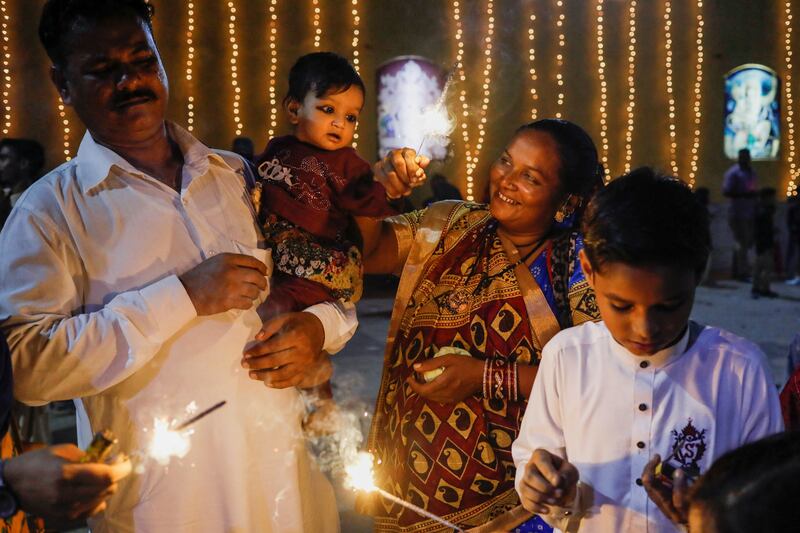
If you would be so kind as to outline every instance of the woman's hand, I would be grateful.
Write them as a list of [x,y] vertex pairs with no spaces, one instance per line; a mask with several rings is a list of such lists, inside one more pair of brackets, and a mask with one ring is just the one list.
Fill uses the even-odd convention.
[[394,149],[373,166],[374,178],[383,185],[390,199],[397,199],[411,194],[412,189],[423,184],[426,178],[424,170],[430,162],[428,158],[418,154],[411,148]]
[[415,364],[413,368],[418,374],[442,368],[443,372],[429,383],[420,383],[412,375],[407,381],[414,392],[426,399],[440,403],[456,403],[482,390],[483,369],[484,365],[483,361],[475,358],[461,355],[446,355]]

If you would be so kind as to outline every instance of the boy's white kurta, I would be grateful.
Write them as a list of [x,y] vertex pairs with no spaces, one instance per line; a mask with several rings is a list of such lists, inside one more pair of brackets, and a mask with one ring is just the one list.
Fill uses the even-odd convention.
[[[247,253],[264,260],[266,251],[257,249],[259,237],[241,174],[240,160],[211,151],[178,126],[169,126],[185,158],[180,194],[139,171],[110,150],[96,144],[87,132],[76,158],[46,175],[22,196],[0,237],[0,321],[12,347],[16,397],[32,404],[77,397],[79,444],[85,447],[94,431],[110,428],[119,439],[120,450],[132,454],[142,469],[123,481],[104,514],[92,521],[92,531],[195,532],[338,532],[338,517],[332,489],[308,456],[299,425],[302,409],[296,389],[275,390],[251,379],[240,365],[243,349],[261,326],[254,308],[199,318],[178,276],[214,254],[226,252]],[[228,405],[195,425],[189,453],[164,467],[142,456],[155,417],[184,419],[186,405],[194,403],[200,410],[224,399]],[[351,336],[356,322],[353,312],[325,304],[315,310],[325,326],[328,350],[337,350]]]
[[648,497],[640,479],[645,464],[655,453],[664,458],[676,451],[675,463],[690,466],[694,461],[703,473],[720,455],[743,444],[780,431],[783,426],[776,389],[767,370],[762,352],[753,343],[716,328],[699,328],[697,339],[687,348],[687,335],[675,346],[648,357],[635,356],[616,342],[603,323],[588,323],[559,333],[546,345],[518,438],[513,444],[512,453],[517,468],[516,485],[518,492],[526,464],[535,448],[543,448],[565,458],[578,468],[581,481],[593,488],[593,504],[580,522],[581,532],[669,532],[678,530]]

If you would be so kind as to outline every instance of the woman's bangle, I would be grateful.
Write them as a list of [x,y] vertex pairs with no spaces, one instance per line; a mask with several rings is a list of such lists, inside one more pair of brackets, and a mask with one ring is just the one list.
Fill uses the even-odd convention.
[[500,358],[490,358],[485,360],[484,367],[482,385],[483,397],[486,399],[497,399],[515,401],[519,400],[518,371],[518,363],[514,362],[510,362]]

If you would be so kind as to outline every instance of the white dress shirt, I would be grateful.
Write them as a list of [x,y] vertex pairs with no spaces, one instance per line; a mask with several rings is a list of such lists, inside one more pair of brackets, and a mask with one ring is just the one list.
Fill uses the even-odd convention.
[[693,324],[677,344],[648,357],[633,355],[614,340],[604,323],[588,323],[560,332],[546,345],[517,440],[511,449],[517,469],[516,486],[518,492],[524,471],[533,451],[541,447],[566,459],[576,467],[592,498],[579,524],[580,532],[669,532],[679,530],[648,497],[639,477],[651,456],[659,454],[676,466],[697,467],[704,473],[716,458],[728,451],[783,429],[779,400],[761,351],[755,344],[720,329]]
[[[308,456],[301,430],[302,402],[296,389],[275,390],[253,380],[241,366],[242,351],[261,326],[255,308],[199,317],[178,276],[216,253],[246,253],[266,261],[268,251],[259,249],[260,235],[244,185],[241,160],[232,154],[212,151],[179,127],[169,124],[170,133],[184,154],[181,193],[138,170],[114,152],[98,144],[86,133],[77,156],[36,182],[19,200],[0,236],[0,321],[12,349],[16,397],[32,405],[77,397],[79,445],[86,446],[95,431],[110,428],[119,439],[119,448],[134,457],[134,474],[122,482],[105,513],[91,523],[93,531],[198,532],[319,532],[338,531],[338,517],[332,489]],[[224,399],[228,404],[194,426],[189,454],[163,467],[148,458],[145,452],[155,417],[186,419],[188,404],[200,410]],[[327,351],[338,351],[351,336],[357,325],[353,308],[324,303],[312,309],[324,324]]]

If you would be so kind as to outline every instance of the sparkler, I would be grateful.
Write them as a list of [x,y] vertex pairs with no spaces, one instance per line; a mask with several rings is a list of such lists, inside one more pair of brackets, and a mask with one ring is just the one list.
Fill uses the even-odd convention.
[[221,401],[175,426],[175,420],[171,422],[164,418],[154,418],[152,437],[147,448],[147,455],[162,465],[167,465],[172,457],[182,458],[187,454],[190,448],[190,437],[193,431],[187,429],[193,424],[225,405],[226,401]]
[[347,476],[345,482],[348,487],[355,490],[361,490],[367,492],[376,492],[388,500],[404,507],[420,515],[435,521],[447,527],[452,528],[455,532],[464,533],[464,530],[452,523],[424,509],[391,494],[380,488],[374,484],[372,471],[373,455],[367,452],[360,452],[352,462],[344,468]]
[[455,126],[454,121],[451,117],[446,106],[446,97],[453,80],[455,70],[451,70],[444,85],[440,96],[435,103],[420,110],[419,115],[416,120],[419,125],[419,129],[422,133],[422,139],[416,153],[419,153],[428,137],[447,138],[453,130]]

